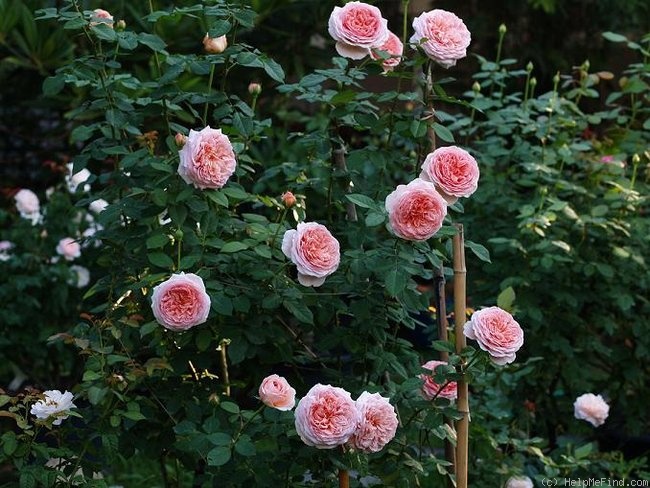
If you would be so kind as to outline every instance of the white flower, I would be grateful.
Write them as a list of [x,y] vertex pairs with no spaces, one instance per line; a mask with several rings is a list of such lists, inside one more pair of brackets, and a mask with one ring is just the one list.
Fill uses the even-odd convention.
[[109,204],[106,200],[102,199],[98,199],[92,202],[91,202],[89,206],[89,210],[94,213],[97,214],[101,213]]
[[0,261],[6,261],[10,259],[10,252],[13,247],[14,247],[13,243],[7,240],[2,240],[4,241],[0,241]]
[[75,193],[79,185],[83,184],[82,191],[86,192],[90,191],[90,185],[85,182],[90,178],[91,174],[90,171],[85,168],[78,172],[73,174],[73,163],[68,163],[67,165],[68,173],[65,179],[70,193]]
[[533,482],[529,477],[525,476],[513,476],[507,480],[506,484],[505,484],[504,488],[534,488]]
[[68,284],[72,286],[76,286],[78,288],[82,288],[88,285],[90,281],[90,274],[88,269],[82,266],[78,265],[71,265],[70,270],[74,275],[68,279]]
[[30,220],[34,226],[42,220],[40,212],[40,203],[36,194],[30,190],[26,189],[20,189],[14,197],[16,203],[16,207],[22,218]]
[[68,417],[68,411],[76,406],[72,401],[74,397],[72,393],[66,391],[62,393],[58,390],[48,390],[43,392],[45,398],[36,402],[30,409],[30,413],[40,419],[47,419],[51,417],[56,417],[52,425],[60,425],[62,421]]

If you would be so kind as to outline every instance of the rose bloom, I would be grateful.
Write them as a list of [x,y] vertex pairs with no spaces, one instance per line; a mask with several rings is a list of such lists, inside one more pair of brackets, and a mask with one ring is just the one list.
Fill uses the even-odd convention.
[[82,191],[86,192],[90,191],[90,185],[85,182],[90,178],[91,174],[90,171],[85,168],[76,173],[73,173],[73,163],[67,164],[68,173],[66,177],[66,182],[68,189],[70,193],[75,193],[78,187],[83,184]]
[[605,401],[601,395],[595,395],[591,393],[586,393],[577,398],[574,403],[574,414],[577,419],[585,420],[594,426],[597,427],[603,424],[608,416],[609,412],[609,406]]
[[232,146],[227,136],[219,129],[213,129],[208,126],[198,132],[191,130],[184,146],[179,152],[180,158],[178,173],[185,182],[194,186],[199,189],[217,189],[223,187],[236,169],[236,160]]
[[403,52],[403,44],[397,35],[389,31],[389,35],[386,41],[380,46],[371,52],[371,57],[376,60],[382,59],[380,57],[376,52],[377,50],[384,51],[392,57],[382,60],[382,66],[385,72],[391,71],[400,63]]
[[226,36],[224,35],[214,38],[209,37],[207,32],[203,40],[203,43],[205,51],[210,54],[219,54],[226,50],[228,44]]
[[89,210],[94,213],[98,214],[104,211],[109,204],[106,200],[102,199],[99,199],[95,200],[89,204]]
[[498,307],[489,307],[474,312],[470,320],[464,325],[464,333],[467,338],[477,341],[481,349],[488,352],[493,363],[503,365],[513,362],[516,356],[516,352],[520,349],[524,341],[524,332],[511,314]]
[[507,480],[506,484],[505,484],[504,488],[534,488],[534,484],[530,478],[526,476],[513,476]]
[[291,410],[295,404],[295,389],[291,387],[285,378],[274,374],[265,378],[260,385],[258,393],[261,401],[268,406],[283,411]]
[[10,252],[11,250],[14,246],[12,242],[7,240],[2,240],[4,241],[0,241],[0,261],[6,261],[10,259]]
[[340,251],[338,239],[334,238],[327,228],[320,224],[312,222],[308,223],[299,223],[296,229],[287,230],[284,235],[282,245],[282,251],[297,267],[299,283],[305,286],[321,286],[324,282],[326,277],[335,272],[340,262]]
[[205,289],[202,278],[194,274],[181,272],[173,275],[166,281],[158,285],[153,289],[152,298],[152,311],[158,323],[173,331],[184,331],[206,321],[210,310],[211,300]]
[[419,177],[434,184],[442,196],[450,203],[454,203],[458,197],[468,197],[477,189],[480,172],[476,160],[466,151],[455,146],[448,146],[439,148],[427,155]]
[[359,423],[349,442],[355,448],[365,452],[378,452],[390,442],[394,437],[397,429],[398,423],[397,415],[393,406],[389,403],[389,399],[383,397],[377,393],[363,392],[356,401],[356,406],[360,416]]
[[72,393],[66,391],[62,393],[58,390],[48,390],[43,392],[44,399],[38,401],[30,408],[30,413],[40,419],[46,419],[50,417],[56,417],[52,425],[60,425],[62,421],[68,417],[68,411],[76,406],[72,401],[74,397]]
[[337,51],[341,56],[353,59],[361,59],[370,54],[370,49],[381,46],[386,40],[389,34],[387,26],[387,20],[383,18],[379,8],[357,1],[346,3],[343,7],[334,7],[328,22],[328,30],[333,39],[337,41],[335,46]]
[[77,265],[73,265],[70,267],[70,271],[73,276],[70,277],[67,282],[72,286],[74,286],[78,288],[82,288],[88,285],[90,281],[90,274],[88,269],[82,266]]
[[458,60],[466,57],[466,50],[470,43],[471,36],[469,31],[461,19],[451,12],[439,9],[423,13],[414,19],[412,24],[415,32],[410,39],[410,43],[420,46],[428,57],[445,68],[453,67]]
[[113,16],[107,11],[103,9],[94,9],[92,15],[93,22],[92,20],[90,23],[91,26],[95,26],[102,23],[107,25],[112,28],[113,26]]
[[[431,400],[440,397],[450,400],[455,400],[457,397],[457,383],[452,381],[443,386],[435,382],[433,376],[428,374],[422,374],[419,376],[424,382],[421,391],[426,400]],[[441,361],[431,360],[422,365],[422,368],[430,370],[434,372],[437,367],[441,365],[447,365],[447,362]]]
[[35,225],[40,222],[41,218],[40,209],[40,203],[36,194],[32,191],[28,189],[20,189],[14,196],[16,207],[21,217],[31,221],[32,225]]
[[77,241],[70,237],[67,237],[60,240],[56,248],[56,252],[63,257],[68,261],[71,261],[81,256],[81,249],[80,245]]
[[442,227],[443,221],[447,213],[447,204],[443,197],[438,194],[433,183],[416,178],[407,185],[400,185],[390,194],[386,197],[385,207],[389,215],[389,223],[392,230],[398,237],[409,240],[418,241],[429,239]]
[[316,384],[309,391],[298,403],[295,412],[295,428],[302,441],[306,444],[321,449],[330,449],[346,443],[354,433],[360,420],[360,416],[355,403],[351,398],[350,393],[341,388],[328,385]]

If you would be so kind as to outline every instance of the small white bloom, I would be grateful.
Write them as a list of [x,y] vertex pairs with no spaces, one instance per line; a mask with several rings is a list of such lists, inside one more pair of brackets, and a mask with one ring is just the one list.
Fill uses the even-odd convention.
[[82,266],[78,265],[71,265],[70,270],[74,275],[68,279],[68,285],[75,286],[78,288],[82,288],[88,285],[90,281],[90,274],[88,269]]
[[90,178],[91,174],[90,171],[85,168],[78,172],[73,174],[73,163],[68,163],[67,165],[68,173],[66,177],[66,183],[70,192],[71,193],[75,193],[78,187],[83,184],[82,191],[86,192],[90,191],[90,185],[85,182]]
[[0,241],[0,261],[6,261],[10,259],[10,252],[13,247],[14,247],[13,243],[7,240],[2,240],[4,241]]
[[26,189],[20,189],[14,197],[16,203],[16,207],[22,218],[30,220],[34,226],[42,220],[40,212],[40,203],[36,194],[30,190]]
[[98,199],[89,204],[89,209],[90,211],[96,214],[98,214],[105,210],[105,209],[109,204],[106,200],[102,199]]
[[505,484],[504,488],[534,488],[533,482],[529,477],[525,476],[513,476],[507,480],[506,484]]
[[66,391],[62,393],[58,390],[48,390],[43,392],[44,399],[38,401],[30,408],[30,413],[40,419],[47,419],[51,417],[56,417],[52,425],[60,425],[62,421],[68,417],[68,411],[76,406],[72,401],[74,397],[72,393]]

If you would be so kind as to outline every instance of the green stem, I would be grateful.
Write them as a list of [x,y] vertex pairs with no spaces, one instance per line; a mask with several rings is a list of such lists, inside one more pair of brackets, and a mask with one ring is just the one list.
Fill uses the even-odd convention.
[[[394,131],[394,115],[400,92],[403,78],[403,70],[400,70],[399,73],[396,90],[397,95],[393,101],[390,111],[389,124],[389,132],[387,140],[387,146],[391,146],[390,145]],[[408,8],[410,0],[402,0],[403,15],[402,24],[402,40],[403,46],[407,46],[408,20]]]
[[210,70],[208,84],[208,88],[206,100],[203,113],[203,122],[204,126],[208,126],[207,118],[209,106],[209,98],[211,94],[215,70],[215,66],[216,65],[212,64]]

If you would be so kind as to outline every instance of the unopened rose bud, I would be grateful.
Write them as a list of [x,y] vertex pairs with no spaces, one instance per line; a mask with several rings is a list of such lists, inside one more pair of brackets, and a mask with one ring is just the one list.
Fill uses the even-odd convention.
[[529,73],[533,71],[534,66],[532,62],[533,61],[529,61],[526,67],[527,72]]
[[557,85],[558,84],[560,80],[560,75],[558,71],[555,76],[554,76],[552,80],[555,85]]
[[118,31],[124,31],[126,28],[126,22],[122,19],[121,19],[116,23],[115,28]]
[[286,208],[290,208],[294,206],[296,204],[297,200],[293,193],[289,191],[288,191],[284,193],[283,193],[281,197],[282,201]]
[[624,76],[619,79],[619,86],[620,88],[624,88],[627,84],[628,82],[628,78]]
[[632,162],[634,165],[638,165],[640,163],[641,159],[639,155],[640,154],[635,153],[632,158]]
[[187,137],[184,135],[180,133],[177,133],[175,136],[175,142],[178,147],[183,147],[185,144],[187,140]]
[[587,60],[585,60],[581,67],[582,70],[584,71],[588,71],[590,67],[590,62]]
[[500,35],[504,35],[507,31],[507,29],[506,25],[502,23],[499,27],[498,31]]
[[210,54],[219,54],[226,50],[228,44],[227,39],[225,35],[215,38],[210,38],[207,32],[203,40],[203,43],[205,51]]
[[262,90],[261,84],[255,82],[251,82],[248,87],[248,90],[249,94],[256,96],[260,94]]
[[174,238],[179,241],[183,239],[184,233],[182,229],[177,229],[174,234]]
[[477,81],[475,81],[472,86],[472,88],[473,92],[477,94],[480,93],[481,89],[481,86],[479,82]]
[[531,78],[529,84],[530,82],[531,87],[535,87],[537,83],[537,81],[535,77],[533,77]]

